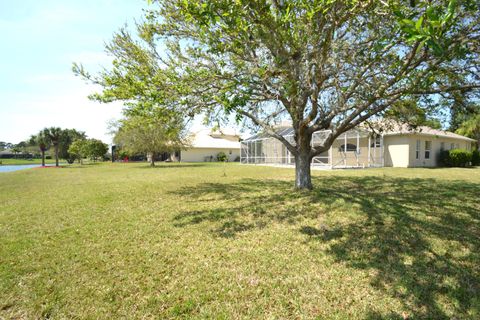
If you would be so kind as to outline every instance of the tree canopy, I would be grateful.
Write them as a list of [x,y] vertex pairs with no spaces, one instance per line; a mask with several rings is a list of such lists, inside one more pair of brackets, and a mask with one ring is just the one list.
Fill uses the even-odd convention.
[[50,148],[51,144],[49,137],[45,135],[45,130],[40,130],[36,135],[32,135],[29,139],[28,144],[32,146],[37,146],[39,149],[41,153],[42,162],[42,166],[45,166],[45,152]]
[[114,142],[128,152],[132,154],[141,153],[150,155],[151,166],[155,166],[155,157],[160,153],[173,153],[188,146],[188,139],[186,135],[185,122],[181,115],[177,114],[168,116],[160,115],[146,117],[138,115],[131,116],[118,122],[118,127],[115,133]]
[[85,140],[87,137],[84,131],[78,131],[75,129],[63,129],[59,145],[59,158],[65,159],[66,160],[70,163],[72,163],[75,159],[75,155],[71,154],[69,151],[69,149],[73,142],[77,141],[78,140]]
[[477,148],[480,148],[480,113],[478,113],[462,123],[456,132],[463,135],[467,136],[473,139],[476,139],[477,143]]
[[87,139],[84,148],[84,152],[86,157],[89,157],[95,161],[100,158],[101,159],[107,154],[108,150],[108,145],[97,139],[91,138],[92,139]]
[[78,139],[73,141],[69,147],[68,150],[69,155],[71,156],[73,160],[77,160],[82,164],[82,159],[88,157],[91,159],[96,160],[105,156],[108,151],[108,145],[104,143],[100,140],[91,138],[92,139]]
[[[90,97],[103,102],[124,100],[129,113],[153,105],[188,115],[205,112],[213,119],[222,119],[234,114],[238,120],[245,120],[281,141],[296,158],[296,188],[311,188],[310,164],[313,157],[327,150],[338,136],[364,122],[380,116],[400,101],[415,99],[419,107],[428,106],[438,100],[438,94],[447,99],[459,93],[477,91],[479,87],[479,51],[480,11],[477,2],[472,0],[405,1],[395,0],[378,1],[342,0],[191,0],[153,1],[143,22],[137,25],[137,36],[132,36],[125,28],[119,31],[106,49],[114,56],[113,66],[96,75],[91,75],[80,65],[74,65],[74,72],[104,87],[102,91]],[[282,119],[291,120],[295,135],[292,142],[275,132],[275,124]],[[322,143],[311,145],[312,135],[317,130],[330,130]]]
[[55,166],[58,167],[59,165],[59,149],[61,140],[63,135],[63,131],[61,128],[57,127],[49,127],[51,128],[46,128],[42,131],[44,135],[52,145],[54,148]]

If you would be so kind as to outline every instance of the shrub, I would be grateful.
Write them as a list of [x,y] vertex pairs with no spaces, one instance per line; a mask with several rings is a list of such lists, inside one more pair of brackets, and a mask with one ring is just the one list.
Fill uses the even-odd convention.
[[48,155],[47,156],[46,154],[45,159],[52,159],[52,156]]
[[217,161],[222,162],[226,162],[228,159],[227,155],[223,152],[219,152],[217,155]]
[[473,166],[480,166],[480,151],[478,150],[474,150],[472,153],[472,159],[471,161]]
[[441,155],[440,160],[441,160],[443,164],[452,167],[464,167],[468,165],[472,160],[472,152],[462,149],[453,149],[451,150],[442,152]]
[[449,150],[441,150],[439,154],[439,162],[441,166],[451,166],[449,159]]

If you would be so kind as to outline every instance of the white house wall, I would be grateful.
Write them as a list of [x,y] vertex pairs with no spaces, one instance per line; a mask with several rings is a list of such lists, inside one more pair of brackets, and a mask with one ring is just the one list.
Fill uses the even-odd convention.
[[240,157],[240,149],[232,149],[210,148],[189,148],[191,149],[181,151],[181,162],[202,162],[209,161],[210,157],[212,157],[213,161],[216,161],[218,153],[223,152],[227,155],[229,163],[234,161]]

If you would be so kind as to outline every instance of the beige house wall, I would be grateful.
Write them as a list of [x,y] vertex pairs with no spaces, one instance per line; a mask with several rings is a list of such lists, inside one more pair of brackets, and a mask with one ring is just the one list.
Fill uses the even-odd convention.
[[206,159],[212,157],[215,162],[217,157],[218,153],[223,152],[227,155],[229,163],[232,162],[240,156],[240,149],[232,149],[210,148],[191,148],[189,149],[181,151],[181,162],[200,162],[211,161]]
[[[442,145],[442,141],[444,144],[444,150],[457,149],[455,148],[465,149],[469,149],[471,146],[471,142],[459,139],[444,137],[430,136],[418,135],[414,134],[412,135],[408,135],[409,147],[410,154],[409,159],[409,167],[434,167],[440,165],[439,160],[439,156]],[[426,157],[425,148],[426,146],[426,141],[431,141],[431,147],[430,156],[428,160]],[[420,142],[420,149],[418,160],[416,154],[416,150],[417,140],[421,141]]]
[[410,150],[409,143],[409,138],[406,136],[385,136],[384,139],[385,161],[385,167],[409,167],[409,154]]
[[[384,136],[385,152],[385,166],[390,167],[435,167],[440,165],[439,160],[439,156],[443,142],[444,146],[444,150],[448,150],[456,148],[467,149],[471,148],[471,142],[459,139],[445,137],[429,136],[418,134],[411,134],[407,135]],[[431,141],[430,157],[426,158],[426,142]],[[420,141],[420,148],[418,158],[416,150],[417,140]]]
[[[357,146],[359,152],[358,154],[352,151],[348,151],[344,152],[341,146],[345,144],[345,140],[341,139],[335,140],[332,146],[332,159],[333,157],[332,165],[334,166],[338,165],[355,166],[366,167],[369,165],[368,152],[368,138],[360,138],[357,145],[357,141],[356,137],[352,135],[352,137],[347,139],[347,144],[352,144]],[[377,148],[376,152],[378,156],[377,160],[378,162],[380,158],[381,148]],[[373,147],[371,150],[371,159],[373,162]],[[373,138],[370,142],[373,143]],[[328,153],[324,154],[328,156]]]
[[[439,155],[443,143],[444,149],[449,150],[453,148],[471,149],[472,143],[462,139],[422,134],[405,134],[385,135],[383,138],[383,151],[380,146],[375,148],[373,138],[364,137],[357,139],[354,133],[348,135],[347,144],[358,145],[357,151],[343,151],[341,147],[346,142],[342,137],[333,142],[330,152],[326,151],[312,160],[315,165],[326,165],[334,167],[372,167],[376,166],[395,167],[434,167],[439,165]],[[249,150],[247,163],[295,164],[295,160],[282,143],[276,140],[269,139],[255,141],[246,148]],[[194,159],[184,157],[182,152],[182,161],[204,161],[205,152]],[[426,159],[425,155],[426,140],[431,142],[430,158]],[[419,158],[416,160],[416,149],[417,139],[420,143]],[[220,150],[216,149],[213,153],[207,153],[215,156]],[[236,150],[236,155],[240,151]],[[369,151],[369,142],[371,146]]]

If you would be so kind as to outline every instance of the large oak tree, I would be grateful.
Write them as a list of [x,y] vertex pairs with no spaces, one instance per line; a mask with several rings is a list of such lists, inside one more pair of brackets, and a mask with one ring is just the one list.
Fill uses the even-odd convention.
[[[401,100],[435,101],[429,96],[440,94],[444,96],[479,89],[479,44],[480,24],[478,3],[472,0],[405,1],[401,0],[181,0],[152,1],[143,22],[138,25],[138,36],[133,36],[125,28],[119,31],[107,48],[114,58],[112,67],[96,75],[90,75],[79,65],[74,66],[75,72],[102,86],[103,90],[91,97],[104,102],[124,99],[133,111],[136,106],[148,103],[181,111],[188,115],[206,112],[216,119],[233,113],[240,119],[247,119],[259,128],[282,142],[296,158],[296,188],[311,189],[310,165],[313,157],[327,150],[340,134],[378,116]],[[290,119],[295,133],[293,142],[276,133],[274,125],[280,119]],[[319,130],[330,130],[324,141],[312,146],[312,134]]]

